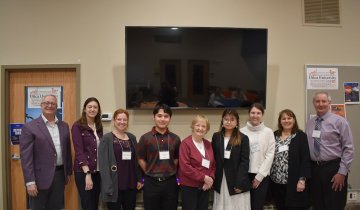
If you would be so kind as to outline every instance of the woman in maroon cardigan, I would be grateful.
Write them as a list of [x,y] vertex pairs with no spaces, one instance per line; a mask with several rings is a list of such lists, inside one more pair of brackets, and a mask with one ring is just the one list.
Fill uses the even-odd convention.
[[193,120],[191,126],[192,130],[192,134],[183,140],[180,146],[179,157],[179,173],[180,185],[182,200],[182,210],[208,210],[209,189],[211,189],[213,184],[215,169],[215,164],[212,147],[210,142],[203,138],[210,128],[208,119],[203,116],[198,115]]

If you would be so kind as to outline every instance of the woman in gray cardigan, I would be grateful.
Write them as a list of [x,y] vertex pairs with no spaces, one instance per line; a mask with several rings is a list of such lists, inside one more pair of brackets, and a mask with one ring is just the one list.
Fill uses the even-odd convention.
[[141,181],[141,172],[138,165],[136,155],[136,147],[137,143],[136,138],[133,134],[127,132],[129,115],[127,111],[122,109],[117,109],[113,115],[113,119],[115,130],[104,135],[99,147],[99,163],[101,179],[101,192],[104,202],[106,202],[109,210],[115,210],[119,209],[128,210],[134,210],[135,208],[137,190],[141,189],[143,185]]

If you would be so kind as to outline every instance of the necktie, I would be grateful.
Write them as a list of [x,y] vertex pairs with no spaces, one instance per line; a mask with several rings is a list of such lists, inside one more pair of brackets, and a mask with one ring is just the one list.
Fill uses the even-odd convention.
[[[320,142],[320,138],[315,138],[314,136],[314,153],[316,157],[318,157],[320,153],[320,147],[321,143]],[[315,122],[315,129],[313,130],[319,130],[320,132],[321,128],[321,123],[323,119],[321,118],[317,118]]]

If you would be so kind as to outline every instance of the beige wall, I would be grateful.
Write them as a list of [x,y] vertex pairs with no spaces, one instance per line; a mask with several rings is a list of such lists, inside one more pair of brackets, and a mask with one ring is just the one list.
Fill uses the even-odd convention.
[[[53,64],[81,64],[81,81],[80,90],[82,103],[88,96],[95,96],[100,100],[103,111],[110,112],[119,107],[125,107],[124,67],[125,63],[124,46],[124,26],[131,25],[236,27],[255,27],[268,28],[268,104],[265,123],[275,129],[277,114],[282,108],[292,108],[297,115],[302,128],[304,124],[305,107],[304,64],[360,64],[360,29],[358,21],[360,17],[360,1],[356,0],[341,1],[342,27],[311,27],[302,25],[302,17],[301,0],[202,0],[185,0],[181,1],[161,0],[147,1],[143,0],[75,1],[36,0],[28,1],[16,1],[0,0],[0,65]],[[212,127],[208,136],[218,128],[220,111],[176,111],[171,126],[182,138],[190,133],[189,124],[193,115],[199,113],[207,115],[210,119]],[[132,111],[130,130],[138,136],[151,128],[152,122],[151,111]],[[4,203],[2,199],[5,192],[0,188],[0,203]],[[3,168],[4,156],[0,155],[0,168]],[[242,122],[246,120],[246,112],[242,111]],[[1,141],[7,132],[1,131]],[[0,186],[5,185],[0,178]]]

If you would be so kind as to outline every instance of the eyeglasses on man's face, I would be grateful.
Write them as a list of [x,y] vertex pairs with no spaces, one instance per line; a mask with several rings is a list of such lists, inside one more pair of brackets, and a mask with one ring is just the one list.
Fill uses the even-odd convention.
[[45,101],[41,103],[43,105],[49,107],[56,107],[57,103],[46,101]]

